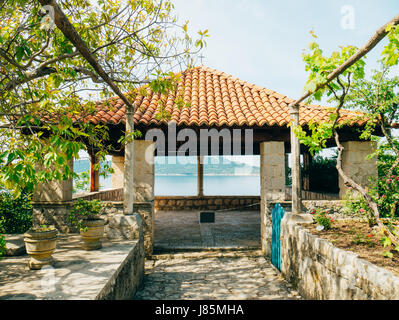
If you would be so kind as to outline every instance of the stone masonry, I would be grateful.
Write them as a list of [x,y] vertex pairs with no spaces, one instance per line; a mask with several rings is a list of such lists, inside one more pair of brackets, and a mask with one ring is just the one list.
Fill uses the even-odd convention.
[[255,300],[301,300],[300,296],[278,273],[261,255],[260,251],[248,251],[244,252],[225,252],[219,253],[207,252],[154,256],[155,260],[146,260],[146,274],[143,289],[138,292],[134,298],[136,300]]
[[[51,203],[72,201],[73,183],[73,179],[69,179],[64,181],[53,181],[46,183],[40,184],[36,189],[33,196],[33,202],[47,203]],[[69,167],[73,170],[73,159],[68,162]]]
[[285,200],[285,151],[284,142],[279,142],[273,141],[271,142],[264,142],[260,144],[261,156],[260,164],[261,184],[261,234],[262,250],[267,257],[270,253],[271,225],[270,217],[272,216],[267,213],[268,202],[273,201]]
[[[369,177],[378,177],[377,163],[375,158],[368,160],[365,159],[369,154],[373,153],[375,149],[375,143],[368,141],[351,141],[342,143],[344,148],[343,159],[343,169],[350,177],[363,186],[369,185]],[[344,184],[343,178],[339,177],[340,198],[342,199],[345,195],[348,189]]]
[[299,290],[300,295],[306,299],[327,300],[399,300],[399,278],[392,273],[365,260],[359,258],[357,254],[337,248],[330,242],[313,235],[305,228],[298,224],[291,223],[282,219],[282,276]]
[[[135,140],[134,143],[134,166],[133,170],[134,174],[134,191],[134,203],[133,207],[135,213],[139,213],[142,219],[146,254],[151,256],[154,239],[154,224],[153,220],[154,208],[154,178],[155,180],[154,157],[155,145],[153,141]],[[112,161],[112,167],[114,171],[112,178],[112,184],[113,188],[123,188],[124,184],[124,157],[113,156]]]

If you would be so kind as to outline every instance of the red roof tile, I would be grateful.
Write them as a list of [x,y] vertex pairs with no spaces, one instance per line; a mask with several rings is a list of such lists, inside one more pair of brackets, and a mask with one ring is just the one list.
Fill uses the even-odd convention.
[[[165,110],[171,115],[170,119],[161,119],[157,116],[159,109],[158,101],[160,96],[149,91],[146,97],[138,96],[135,103],[138,107],[134,117],[136,125],[156,126],[173,121],[178,125],[195,126],[247,126],[254,127],[274,126],[285,127],[290,121],[290,115],[288,105],[295,100],[271,90],[245,82],[225,73],[207,67],[201,66],[186,71],[181,74],[181,79],[176,91],[171,93],[166,97],[160,97],[164,101]],[[86,119],[95,123],[101,122],[109,124],[125,123],[125,114],[126,110],[123,102],[117,97],[108,100],[107,106],[103,103],[97,105],[98,113]],[[317,121],[327,121],[333,112],[331,108],[324,107],[317,105],[300,105],[300,125],[307,125],[310,120]],[[341,110],[341,121],[350,120],[349,126],[359,126],[364,125],[365,121],[360,119],[363,113],[346,110]],[[190,103],[189,107],[179,108],[174,101],[180,93],[185,103]]]

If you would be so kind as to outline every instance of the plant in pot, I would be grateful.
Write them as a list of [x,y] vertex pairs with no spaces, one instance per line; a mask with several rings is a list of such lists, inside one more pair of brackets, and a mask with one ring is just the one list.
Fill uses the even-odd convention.
[[35,226],[28,230],[24,235],[24,239],[26,250],[30,257],[28,264],[29,268],[33,270],[40,270],[43,266],[47,265],[51,265],[53,261],[52,255],[56,248],[57,241],[57,237],[58,233],[54,226],[49,226],[44,225],[40,226]]
[[73,207],[69,214],[68,219],[74,227],[75,227],[79,230],[83,240],[82,246],[84,250],[96,250],[102,248],[102,238],[104,233],[104,229],[105,221],[100,218],[100,211],[102,206],[100,200],[88,200],[78,199],[73,205]]

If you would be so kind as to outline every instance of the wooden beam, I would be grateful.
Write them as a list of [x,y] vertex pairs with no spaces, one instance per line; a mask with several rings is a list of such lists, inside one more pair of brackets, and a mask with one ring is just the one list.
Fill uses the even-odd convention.
[[90,192],[98,192],[99,190],[99,176],[100,178],[99,172],[100,174],[99,170],[95,170],[95,165],[98,164],[98,161],[95,155],[96,154],[90,154]]
[[310,191],[310,175],[309,170],[312,159],[312,157],[309,151],[305,151],[303,154],[304,158],[304,168],[306,173],[304,174],[303,181],[303,190],[306,191]]
[[203,197],[204,195],[204,172],[203,161],[204,157],[198,154],[197,159],[197,192],[198,197]]

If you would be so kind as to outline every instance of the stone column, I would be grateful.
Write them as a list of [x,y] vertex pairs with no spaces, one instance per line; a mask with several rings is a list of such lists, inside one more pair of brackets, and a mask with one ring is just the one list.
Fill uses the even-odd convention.
[[134,184],[133,192],[134,196],[134,202],[133,209],[134,213],[139,213],[143,221],[143,230],[146,255],[151,257],[154,239],[154,223],[153,219],[154,211],[154,160],[155,144],[153,141],[135,140],[134,143]]
[[[52,203],[57,202],[66,202],[72,200],[73,188],[73,179],[72,178],[62,181],[51,181],[47,183],[43,183],[38,185],[33,195],[33,201],[36,202]],[[73,170],[73,159],[68,162],[69,167]]]
[[113,156],[112,159],[112,168],[114,172],[112,175],[112,188],[117,189],[123,188],[124,186],[124,157],[122,156]]
[[[33,225],[53,225],[61,232],[66,233],[69,229],[67,221],[67,216],[71,207],[73,192],[73,178],[62,181],[52,181],[40,184],[36,188],[32,198],[33,210]],[[73,159],[68,162],[68,163],[72,171],[73,169]]]
[[[369,185],[369,178],[378,176],[377,163],[375,158],[369,160],[365,160],[367,156],[375,151],[376,146],[374,142],[368,141],[350,141],[342,143],[342,145],[344,148],[342,164],[344,172],[348,174],[354,181],[360,184],[364,187]],[[342,199],[345,195],[348,189],[345,185],[343,180],[340,175],[339,178],[340,198]]]
[[299,106],[293,106],[290,111],[291,117],[293,124],[290,131],[291,139],[291,166],[292,188],[292,214],[301,214],[302,208],[302,194],[301,183],[300,160],[300,143],[294,132],[294,126],[299,125]]
[[285,198],[285,153],[284,142],[264,142],[260,144],[260,152],[261,156],[260,161],[261,199],[261,235],[262,249],[266,256],[270,256],[270,249],[272,228],[271,219],[271,214],[268,210],[268,202],[273,201],[283,201]]

